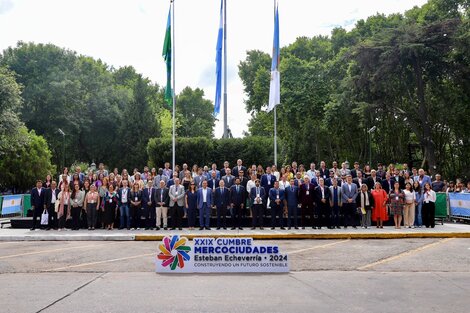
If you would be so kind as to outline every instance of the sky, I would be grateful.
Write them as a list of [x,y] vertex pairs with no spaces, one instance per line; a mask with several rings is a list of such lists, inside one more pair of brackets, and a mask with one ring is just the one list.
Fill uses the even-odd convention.
[[[170,0],[0,0],[0,52],[20,41],[40,43],[51,43],[103,61],[114,68],[131,65],[139,72],[161,86],[165,86],[166,70],[162,55],[163,42]],[[206,99],[215,100],[215,52],[220,13],[220,0],[175,0],[175,27],[176,91],[177,95],[186,86],[204,89]],[[248,129],[247,124],[251,115],[245,112],[243,85],[238,75],[238,64],[245,59],[247,50],[258,49],[271,54],[273,38],[273,0],[227,0],[227,35],[228,125],[235,137],[241,137]],[[333,28],[340,26],[351,30],[357,21],[378,13],[388,14],[406,11],[416,5],[421,6],[427,0],[339,0],[333,1],[279,0],[280,38],[281,47],[294,42],[297,37],[304,36],[329,35]],[[223,132],[223,107],[215,127],[215,137],[221,137]]]

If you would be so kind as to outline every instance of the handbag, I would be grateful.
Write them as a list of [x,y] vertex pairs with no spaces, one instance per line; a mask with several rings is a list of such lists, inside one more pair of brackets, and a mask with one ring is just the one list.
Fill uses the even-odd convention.
[[49,214],[48,213],[46,209],[45,208],[41,216],[41,225],[48,225]]

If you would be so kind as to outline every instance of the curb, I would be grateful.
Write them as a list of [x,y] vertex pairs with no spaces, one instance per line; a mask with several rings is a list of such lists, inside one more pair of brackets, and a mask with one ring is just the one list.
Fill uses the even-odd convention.
[[81,235],[76,235],[72,236],[62,235],[63,236],[51,235],[46,236],[44,235],[37,236],[31,235],[23,235],[25,236],[17,235],[10,236],[0,236],[0,242],[15,241],[135,241],[136,236],[132,235],[111,235],[103,236]]
[[[352,233],[344,234],[241,234],[237,235],[225,234],[205,234],[197,235],[189,234],[183,236],[189,239],[210,237],[221,238],[230,237],[251,238],[261,240],[281,240],[304,239],[395,239],[418,238],[470,238],[470,232],[450,232],[448,233],[408,233],[386,234],[350,234]],[[135,241],[161,241],[166,235],[135,235]]]

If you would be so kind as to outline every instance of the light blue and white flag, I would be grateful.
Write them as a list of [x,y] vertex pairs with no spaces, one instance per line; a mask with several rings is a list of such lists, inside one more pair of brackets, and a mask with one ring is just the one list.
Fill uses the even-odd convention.
[[271,111],[276,105],[280,104],[280,75],[279,70],[280,58],[279,35],[279,25],[278,2],[275,3],[274,24],[273,52],[272,55],[271,78],[270,84],[269,103],[267,111]]
[[222,76],[222,54],[223,32],[223,0],[221,0],[220,13],[220,18],[216,50],[216,91],[214,105],[214,111],[213,115],[216,116],[220,113],[221,94]]
[[22,196],[20,195],[11,195],[9,196],[5,196],[3,197],[2,208],[1,214],[4,215],[17,213],[21,213],[22,209],[21,206],[22,200]]
[[450,214],[454,216],[470,217],[470,193],[449,193],[450,210]]

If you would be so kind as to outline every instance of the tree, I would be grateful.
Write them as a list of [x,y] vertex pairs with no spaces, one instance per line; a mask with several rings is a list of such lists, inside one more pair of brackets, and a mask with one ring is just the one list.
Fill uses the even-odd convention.
[[46,140],[41,136],[36,135],[34,131],[28,132],[25,127],[21,127],[20,131],[26,139],[25,144],[15,151],[10,152],[0,159],[0,187],[9,188],[13,188],[17,191],[25,191],[31,188],[37,179],[45,179],[46,175],[55,173],[55,168],[51,163],[51,159],[52,155],[48,147]]
[[176,109],[178,113],[178,119],[180,119],[179,127],[177,129],[178,136],[185,137],[201,137],[212,138],[215,124],[215,118],[213,115],[213,105],[212,101],[203,98],[204,96],[204,90],[197,88],[193,90],[189,87],[185,87],[178,96]]

